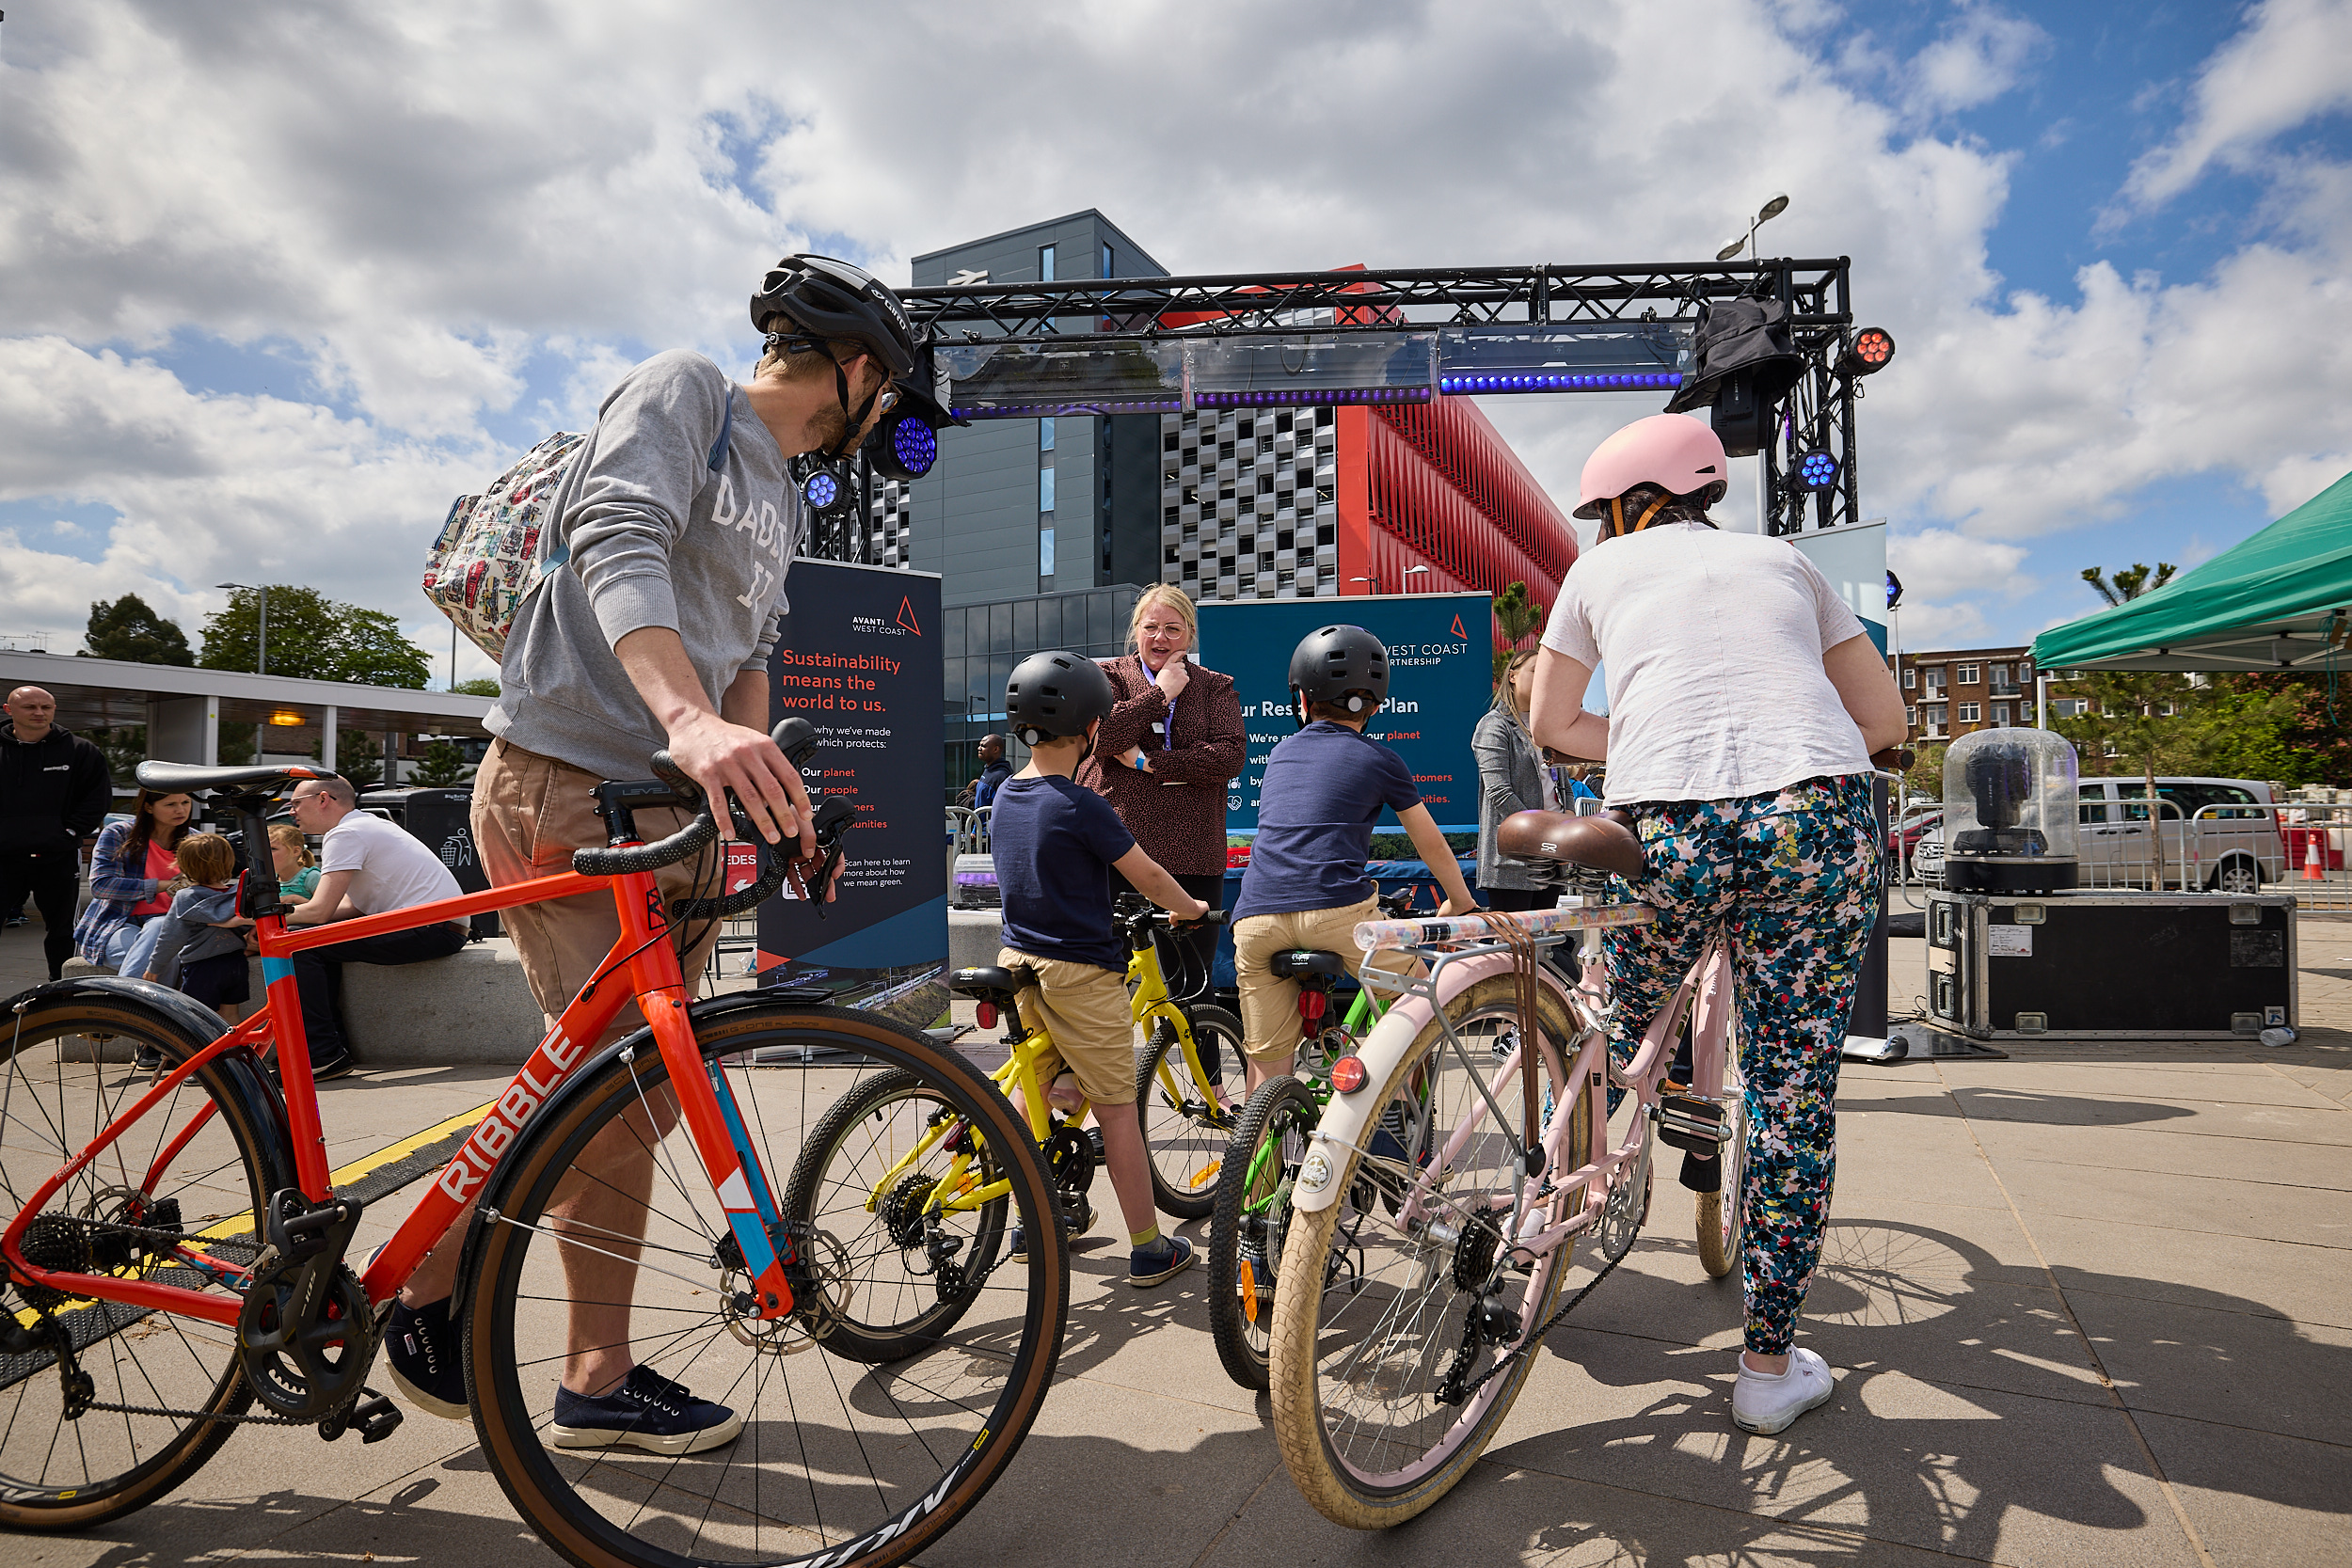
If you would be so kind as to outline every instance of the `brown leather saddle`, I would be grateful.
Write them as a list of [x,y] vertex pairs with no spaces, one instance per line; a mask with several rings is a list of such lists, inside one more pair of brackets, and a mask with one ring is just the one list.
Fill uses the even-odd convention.
[[1554,863],[1564,869],[1584,867],[1610,872],[1638,882],[1645,874],[1641,843],[1625,813],[1607,811],[1589,816],[1532,810],[1509,815],[1497,827],[1497,845],[1503,855],[1527,863]]

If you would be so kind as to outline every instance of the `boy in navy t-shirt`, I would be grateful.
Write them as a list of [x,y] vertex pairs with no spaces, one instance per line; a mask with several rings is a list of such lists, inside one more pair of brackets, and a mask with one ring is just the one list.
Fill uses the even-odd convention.
[[1049,1081],[1064,1064],[1095,1108],[1106,1164],[1131,1239],[1130,1285],[1155,1285],[1189,1266],[1195,1252],[1189,1240],[1160,1236],[1140,1124],[1131,1113],[1136,1092],[1134,1026],[1125,982],[1128,955],[1115,934],[1109,872],[1115,868],[1131,885],[1180,917],[1195,920],[1210,912],[1136,843],[1106,800],[1073,779],[1115,699],[1109,682],[1092,659],[1057,651],[1031,656],[1015,668],[1008,685],[1008,715],[1032,753],[1027,767],[997,787],[990,843],[1003,905],[1001,967],[1033,971],[1041,983],[1015,998],[1025,1015],[1044,1022],[1060,1061],[1042,1064]]
[[1270,1076],[1290,1071],[1301,1033],[1297,981],[1274,978],[1268,968],[1273,954],[1296,948],[1353,954],[1353,927],[1379,916],[1373,883],[1366,874],[1372,832],[1383,808],[1392,810],[1447,895],[1441,913],[1461,914],[1476,909],[1453,850],[1421,800],[1406,765],[1395,752],[1360,733],[1387,698],[1388,675],[1386,646],[1362,627],[1335,625],[1310,634],[1294,652],[1289,675],[1300,728],[1273,750],[1262,780],[1257,834],[1232,918],[1250,1091]]

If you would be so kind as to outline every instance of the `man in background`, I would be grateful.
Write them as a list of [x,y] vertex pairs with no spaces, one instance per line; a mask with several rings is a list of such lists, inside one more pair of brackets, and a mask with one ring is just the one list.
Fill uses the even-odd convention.
[[111,801],[112,786],[108,768],[98,746],[55,723],[56,698],[43,689],[27,685],[9,691],[5,704],[8,723],[0,729],[0,914],[15,914],[29,894],[45,925],[43,942],[49,980],[61,979],[63,963],[73,952],[72,932],[79,890],[79,845],[83,838],[97,832]]

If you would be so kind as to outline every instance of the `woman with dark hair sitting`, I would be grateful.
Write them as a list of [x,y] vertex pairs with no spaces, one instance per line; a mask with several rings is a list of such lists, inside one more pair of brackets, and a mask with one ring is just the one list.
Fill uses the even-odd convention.
[[1567,777],[1554,789],[1547,776],[1548,761],[1529,730],[1528,712],[1533,700],[1537,651],[1526,649],[1513,654],[1498,685],[1494,702],[1473,729],[1472,749],[1480,768],[1481,796],[1477,863],[1478,895],[1488,909],[1514,911],[1550,907],[1556,895],[1543,887],[1533,869],[1502,855],[1496,842],[1496,829],[1504,818],[1521,810],[1568,810],[1568,800],[1594,794],[1579,781]]
[[[180,874],[175,853],[187,832],[195,802],[191,795],[141,788],[131,821],[105,825],[94,844],[90,865],[90,900],[73,930],[78,956],[91,964],[136,976],[144,974],[153,937],[146,929],[169,910]],[[134,953],[143,935],[148,941]]]

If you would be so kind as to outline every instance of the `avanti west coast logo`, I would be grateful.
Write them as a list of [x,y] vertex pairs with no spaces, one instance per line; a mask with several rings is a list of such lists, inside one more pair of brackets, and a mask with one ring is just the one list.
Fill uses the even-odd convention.
[[858,634],[891,637],[921,636],[921,629],[913,610],[910,598],[902,597],[901,604],[895,617],[887,619],[877,615],[853,614],[850,618],[850,629]]

